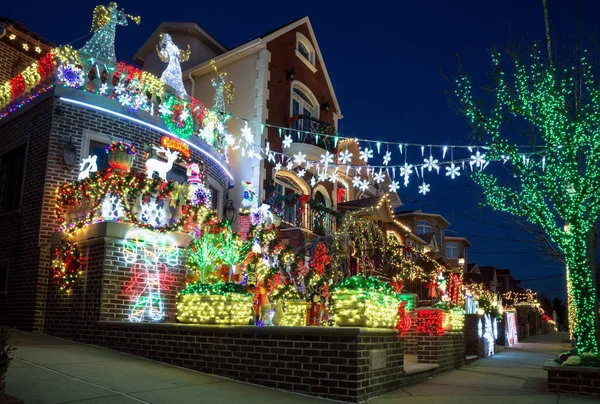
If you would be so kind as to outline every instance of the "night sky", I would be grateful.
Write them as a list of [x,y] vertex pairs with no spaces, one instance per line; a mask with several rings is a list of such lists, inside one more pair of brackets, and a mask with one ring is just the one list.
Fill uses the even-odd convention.
[[[470,130],[464,117],[457,114],[450,106],[444,91],[452,90],[452,85],[442,75],[454,76],[457,71],[456,54],[460,53],[465,68],[482,84],[490,68],[489,48],[505,44],[511,39],[529,44],[545,39],[542,0],[482,1],[380,1],[358,2],[361,7],[352,7],[350,2],[332,1],[311,2],[259,1],[198,2],[178,0],[164,1],[118,1],[128,14],[141,15],[142,24],[118,28],[116,50],[118,59],[131,62],[135,52],[162,21],[194,21],[206,30],[225,46],[231,48],[305,15],[310,17],[344,117],[339,124],[340,135],[345,136],[413,143],[468,144]],[[406,208],[443,214],[452,224],[447,235],[464,235],[473,245],[469,253],[469,262],[511,269],[515,277],[538,292],[546,292],[550,298],[565,297],[564,265],[545,258],[527,233],[516,225],[511,217],[480,207],[479,190],[464,174],[452,182],[442,172],[438,179],[431,178],[432,192],[424,196],[418,194],[415,181],[399,191]],[[2,13],[56,44],[72,43],[78,49],[88,37],[93,9],[98,2],[81,0],[58,6],[47,2],[11,1],[2,7]],[[600,6],[591,1],[548,0],[553,39],[557,47],[587,44],[587,36],[595,33]]]

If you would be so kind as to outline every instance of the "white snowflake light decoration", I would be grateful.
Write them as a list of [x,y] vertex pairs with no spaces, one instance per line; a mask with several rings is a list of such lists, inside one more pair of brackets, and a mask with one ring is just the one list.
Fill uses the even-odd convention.
[[125,90],[125,85],[124,87],[123,83],[119,83],[115,88],[114,90],[117,95],[118,95],[122,94]]
[[364,180],[362,181],[361,182],[359,187],[362,192],[366,191],[369,187],[369,181],[365,180]]
[[248,125],[248,122],[246,121],[244,126],[241,130],[241,135],[242,137],[246,142],[251,143],[253,140],[251,129]]
[[485,164],[486,160],[485,161],[486,154],[481,153],[478,149],[475,154],[476,155],[471,155],[471,165],[473,165],[473,164],[478,168],[480,168]]
[[305,154],[300,151],[293,156],[294,162],[295,164],[299,166],[304,164],[306,161],[306,154]]
[[435,160],[431,154],[429,157],[430,158],[424,159],[425,166],[424,164],[424,167],[430,172],[435,169],[436,170],[439,168],[438,161],[436,158]]
[[314,176],[314,174],[311,178],[310,183],[311,187],[315,187],[315,186],[317,182]]
[[358,188],[360,186],[361,182],[361,178],[359,176],[355,176],[352,181],[352,183],[353,187]]
[[327,150],[325,154],[321,154],[321,158],[320,162],[324,167],[328,167],[330,165],[328,164],[333,164],[333,159],[334,155],[328,151]]
[[105,196],[102,206],[102,219],[110,221],[115,221],[125,216],[124,209],[121,200],[117,196],[110,194]]
[[454,179],[459,176],[460,176],[460,167],[455,165],[454,163],[451,163],[451,165],[446,167],[446,176],[450,176],[452,178],[450,179]]
[[302,169],[298,171],[297,174],[300,177],[304,177],[305,173],[306,175],[306,170]]
[[293,166],[293,162],[292,159],[289,159],[286,165],[286,169],[288,170],[292,170]]
[[338,180],[338,175],[337,170],[334,170],[329,176],[329,181],[333,183],[336,183]]
[[182,122],[185,122],[189,116],[190,115],[186,108],[184,107],[183,111],[181,112],[179,116],[179,120]]
[[400,176],[404,176],[404,185],[407,186],[409,182],[409,178],[413,171],[412,170],[413,166],[407,163],[404,164],[404,165],[400,167]]
[[397,191],[400,187],[399,182],[395,181],[391,181],[389,185],[389,192],[397,192]]
[[293,142],[291,135],[285,135],[284,139],[282,142],[283,148],[289,148]]
[[391,160],[391,152],[388,151],[384,156],[383,160],[383,164],[386,165],[388,165]]
[[429,191],[430,193],[430,184],[426,184],[424,181],[419,187],[419,194],[426,195]]
[[342,164],[346,164],[350,162],[353,155],[353,154],[348,151],[346,148],[345,150],[340,153],[339,155],[339,159]]
[[275,171],[277,171],[281,170],[282,166],[282,164],[278,162],[279,163],[276,163],[275,167]]
[[[166,103],[162,103],[159,107],[159,113],[162,115],[172,115],[172,110],[168,108],[165,104]],[[206,127],[205,129],[207,129]]]
[[368,159],[373,157],[373,150],[368,148],[364,148],[366,149],[360,151],[359,156],[360,154],[360,159],[366,162],[368,162]]
[[327,180],[328,176],[328,175],[326,171],[327,170],[323,170],[318,172],[318,180],[319,182],[323,182]]
[[379,184],[380,183],[384,181],[385,181],[385,174],[380,168],[380,171],[374,174],[373,178],[375,182]]
[[131,96],[129,94],[125,93],[118,97],[118,99],[122,106],[126,106],[131,104],[132,100]]
[[101,86],[99,91],[100,95],[105,95],[108,89],[108,85],[105,83],[104,82]]
[[165,217],[164,210],[160,208],[156,201],[149,201],[151,202],[141,204],[141,213],[140,211],[142,221],[149,224],[154,227],[161,226]]

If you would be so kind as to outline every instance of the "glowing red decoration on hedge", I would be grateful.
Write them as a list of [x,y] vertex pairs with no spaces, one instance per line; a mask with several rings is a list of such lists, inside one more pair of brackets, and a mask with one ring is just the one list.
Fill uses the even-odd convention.
[[19,75],[15,77],[10,80],[11,97],[14,98],[20,95],[24,92],[25,88],[25,82],[24,78],[22,74],[19,74]]
[[442,326],[444,314],[442,310],[417,310],[417,334],[423,335],[434,336],[440,336],[444,335],[443,324]]
[[322,243],[318,243],[315,252],[313,260],[311,265],[318,275],[322,275],[324,271],[325,266],[331,262],[331,257],[328,253],[327,247]]
[[53,72],[54,68],[54,56],[52,52],[48,52],[47,54],[40,58],[37,64],[37,71],[43,79]]
[[400,303],[398,310],[399,316],[398,322],[396,328],[400,331],[400,335],[404,335],[411,328],[412,322],[406,310],[406,306],[408,302],[404,301]]

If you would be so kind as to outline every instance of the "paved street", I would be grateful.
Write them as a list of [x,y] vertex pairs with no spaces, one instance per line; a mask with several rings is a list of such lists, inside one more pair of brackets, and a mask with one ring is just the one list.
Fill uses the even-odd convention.
[[[327,401],[246,384],[162,364],[104,349],[75,343],[46,336],[16,332],[12,342],[17,348],[7,378],[7,393],[23,400],[26,404],[45,403],[166,403],[279,403],[306,403]],[[558,395],[544,392],[546,374],[542,369],[543,362],[568,346],[561,342],[566,339],[566,334],[553,334],[535,337],[513,349],[507,349],[492,358],[479,360],[470,365],[371,401],[375,404],[408,403],[505,403],[509,402],[545,404],[565,404],[597,401],[580,396]]]

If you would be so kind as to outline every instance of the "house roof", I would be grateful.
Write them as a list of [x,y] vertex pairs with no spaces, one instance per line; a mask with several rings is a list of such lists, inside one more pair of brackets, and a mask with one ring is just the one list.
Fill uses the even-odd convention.
[[34,40],[42,44],[51,47],[55,47],[54,43],[49,42],[44,38],[32,31],[27,27],[22,24],[11,19],[6,17],[0,17],[0,24],[3,23],[26,35],[28,39]]
[[416,209],[418,210],[399,210],[395,212],[394,212],[396,216],[405,216],[403,217],[410,216],[424,216],[435,217],[442,220],[446,225],[446,226],[450,226],[451,223],[441,215],[439,214],[429,213],[425,213],[420,209]]
[[210,46],[216,51],[222,53],[227,52],[227,48],[224,46],[205,30],[193,22],[162,22],[156,29],[147,39],[134,55],[134,61],[143,66],[144,59],[141,55],[147,53],[149,49],[152,51],[158,42],[160,34],[164,32],[177,31],[186,31],[207,43]]
[[354,200],[337,204],[337,210],[356,210],[377,205],[377,203],[384,197],[382,196],[373,197]]
[[453,236],[444,236],[445,241],[446,240],[453,241],[461,241],[468,245],[468,247],[472,247],[472,245],[465,237]]
[[[222,54],[214,58],[215,63],[225,63],[228,59],[233,58],[244,52],[252,50],[257,51],[264,48],[268,42],[294,29],[303,24],[307,25],[317,56],[320,61],[324,76],[329,90],[331,94],[332,100],[339,119],[343,118],[343,116],[329,75],[318,43],[308,15],[287,24],[263,34],[252,40],[243,43],[226,51]],[[210,60],[198,65],[183,72],[184,76],[195,73],[200,72],[204,73],[213,70],[210,66]]]
[[467,273],[470,273],[474,271],[479,271],[479,268],[477,264],[475,263],[470,263],[468,264],[467,265]]
[[481,266],[479,267],[483,282],[484,281],[493,281],[494,279],[494,275],[497,269],[491,266]]

